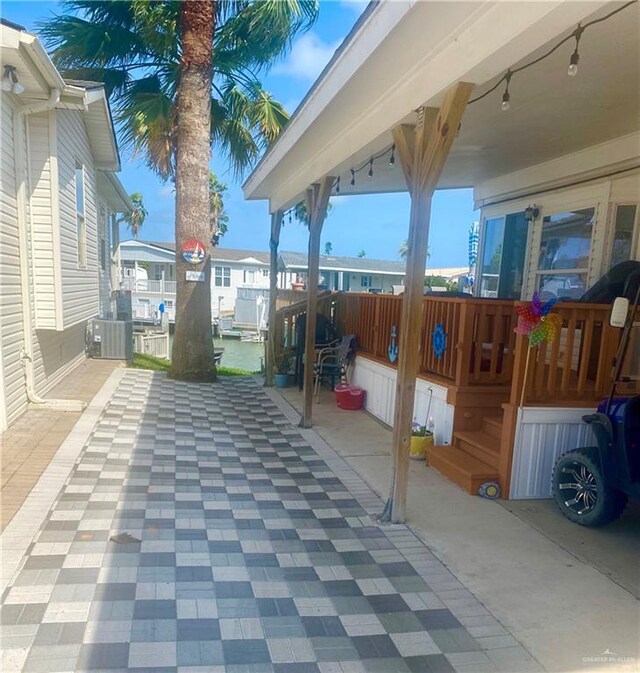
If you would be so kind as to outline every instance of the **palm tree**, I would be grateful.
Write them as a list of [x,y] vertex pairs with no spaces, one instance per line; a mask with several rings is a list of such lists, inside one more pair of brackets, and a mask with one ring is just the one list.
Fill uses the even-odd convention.
[[[407,238],[401,244],[398,250],[398,254],[401,259],[406,260],[408,255],[409,247],[409,243]],[[430,257],[430,253],[427,249],[427,259],[431,258]]]
[[214,246],[219,243],[219,237],[227,233],[228,227],[228,216],[224,207],[224,197],[228,188],[226,184],[219,181],[215,173],[211,171],[209,177],[209,194],[210,216],[210,225],[211,239]]
[[133,206],[133,210],[119,218],[119,222],[124,222],[134,238],[138,239],[140,230],[145,220],[148,213],[144,205],[142,193],[137,192],[130,194],[130,199]]
[[363,248],[357,255],[358,258],[363,258],[366,256],[366,252]]
[[233,171],[239,175],[278,136],[289,115],[262,87],[257,75],[286,52],[296,31],[309,27],[317,17],[317,0],[243,0],[239,2],[208,0],[171,1],[123,0],[118,2],[83,0],[68,0],[64,5],[71,13],[56,17],[43,26],[42,34],[51,46],[56,64],[70,77],[104,82],[115,108],[120,137],[164,179],[176,180],[176,244],[177,310],[171,372],[174,377],[204,380],[213,379],[210,291],[210,256],[204,259],[204,282],[186,282],[187,264],[180,252],[186,239],[208,242],[210,234],[209,162],[212,145],[225,154]]
[[324,254],[327,256],[332,254],[332,251],[333,247],[331,242],[329,241],[328,240],[325,244],[324,250]]

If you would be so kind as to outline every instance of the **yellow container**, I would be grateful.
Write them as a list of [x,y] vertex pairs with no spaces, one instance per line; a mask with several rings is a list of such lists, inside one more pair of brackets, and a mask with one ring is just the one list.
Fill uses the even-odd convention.
[[416,460],[421,460],[426,459],[426,447],[429,445],[433,445],[433,435],[428,436],[412,436],[410,443],[410,458]]

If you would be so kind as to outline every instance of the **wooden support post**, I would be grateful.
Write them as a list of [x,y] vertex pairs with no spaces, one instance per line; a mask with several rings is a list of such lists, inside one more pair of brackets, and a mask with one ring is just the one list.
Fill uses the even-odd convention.
[[441,108],[419,108],[417,127],[402,125],[393,129],[393,137],[411,198],[411,204],[406,275],[399,340],[399,350],[393,436],[393,460],[391,522],[397,523],[405,521],[408,475],[409,451],[415,394],[416,379],[419,368],[420,344],[420,330],[432,194],[437,186],[443,167],[458,130],[473,84],[459,83],[446,92]]
[[281,348],[281,343],[277,343],[277,338],[281,331],[276,328],[277,293],[278,285],[278,247],[283,215],[280,209],[271,214],[271,232],[269,245],[270,251],[270,273],[269,277],[270,283],[269,302],[268,325],[267,348],[267,358],[265,372],[265,386],[274,386],[274,375],[276,363],[276,357]]
[[315,358],[315,340],[319,270],[320,238],[334,179],[332,176],[325,176],[319,184],[315,184],[306,191],[306,203],[309,231],[308,267],[307,280],[307,301],[305,335],[305,352],[303,402],[303,413],[300,423],[301,427],[308,428],[312,427],[313,389],[313,365]]

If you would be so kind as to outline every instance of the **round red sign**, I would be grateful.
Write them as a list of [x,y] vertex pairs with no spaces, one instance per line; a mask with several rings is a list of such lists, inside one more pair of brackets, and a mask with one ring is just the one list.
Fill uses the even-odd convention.
[[185,242],[182,248],[183,259],[190,264],[197,265],[203,262],[206,256],[206,249],[203,243],[195,239],[192,239]]

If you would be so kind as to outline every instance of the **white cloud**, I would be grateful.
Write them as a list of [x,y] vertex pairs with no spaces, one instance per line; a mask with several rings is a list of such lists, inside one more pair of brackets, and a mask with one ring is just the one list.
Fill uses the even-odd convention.
[[311,81],[315,80],[330,59],[340,42],[332,43],[324,43],[316,33],[310,32],[303,35],[294,42],[289,56],[285,62],[277,65],[272,70],[273,74],[290,76]]

